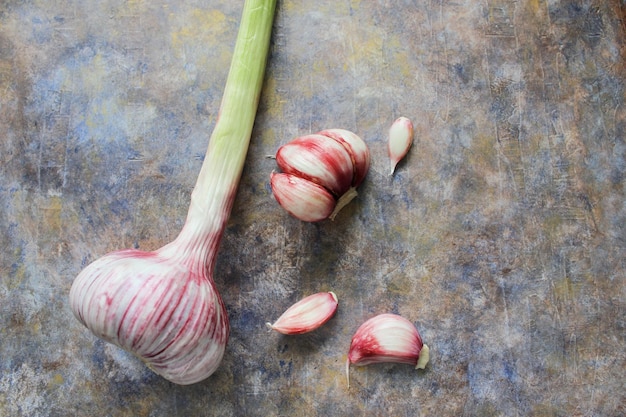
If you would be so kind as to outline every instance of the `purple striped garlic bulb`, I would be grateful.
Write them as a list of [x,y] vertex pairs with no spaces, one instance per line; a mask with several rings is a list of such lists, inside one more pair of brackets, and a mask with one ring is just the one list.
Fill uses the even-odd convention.
[[267,327],[270,329],[286,335],[296,335],[310,332],[317,329],[328,321],[335,315],[338,305],[338,299],[335,293],[331,291],[313,294],[306,297],[297,302],[290,307],[273,323],[266,323]]
[[216,370],[222,359],[229,333],[229,325],[224,305],[204,262],[203,256],[194,261],[195,254],[180,245],[181,239],[153,252],[146,252],[130,249],[113,252],[100,258],[86,267],[76,278],[70,292],[71,307],[78,319],[97,336],[131,352],[142,360],[150,369],[172,382],[184,385],[201,381]]

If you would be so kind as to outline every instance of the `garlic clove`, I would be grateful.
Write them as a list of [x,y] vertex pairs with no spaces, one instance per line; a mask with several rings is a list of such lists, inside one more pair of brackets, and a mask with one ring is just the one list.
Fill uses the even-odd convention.
[[286,335],[293,335],[306,333],[317,329],[331,319],[334,315],[338,306],[338,298],[334,292],[324,292],[311,295],[301,300],[290,307],[272,324],[268,322],[266,324],[270,329]]
[[333,196],[323,187],[311,181],[304,179],[292,174],[280,173],[271,172],[270,183],[274,197],[281,206],[290,214],[300,220],[308,222],[315,222],[323,220],[329,217],[336,206],[336,202]]
[[352,159],[354,170],[352,183],[352,187],[356,188],[362,183],[370,167],[370,154],[369,149],[364,141],[359,136],[352,132],[344,129],[327,129],[318,133],[330,137],[340,142],[346,147]]
[[418,369],[424,369],[429,359],[429,349],[423,342],[415,326],[408,320],[396,314],[381,314],[364,322],[358,329],[352,339],[346,364],[346,374],[349,388],[349,368],[350,364],[361,366],[376,363],[400,363],[413,365]]
[[391,167],[390,175],[394,174],[396,166],[407,154],[413,142],[414,131],[412,122],[407,117],[400,117],[394,121],[389,130],[388,143],[388,152],[390,160],[390,169]]
[[353,171],[352,160],[347,150],[341,143],[326,136],[318,134],[312,134],[296,138],[279,148],[276,155],[276,161],[282,172],[295,175],[309,180],[326,188],[337,198],[343,194],[350,188],[353,177]]

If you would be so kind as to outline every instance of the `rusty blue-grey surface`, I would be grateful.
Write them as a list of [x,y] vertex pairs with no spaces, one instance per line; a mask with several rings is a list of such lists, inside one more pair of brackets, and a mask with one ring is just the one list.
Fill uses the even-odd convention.
[[[221,368],[207,381],[188,387],[175,386],[154,375],[131,356],[91,336],[70,314],[67,297],[72,280],[86,263],[111,250],[127,247],[155,248],[172,239],[180,228],[215,118],[239,20],[241,3],[216,0],[181,1],[4,1],[0,7],[0,244],[0,414],[8,416],[273,416],[361,415],[366,416],[617,416],[626,414],[625,376],[626,359],[625,208],[624,1],[348,1],[280,1],[267,80],[238,199],[220,251],[217,280],[229,312],[233,333]],[[276,148],[293,137],[331,127],[349,128],[364,137],[372,151],[372,168],[356,199],[332,222],[305,225],[287,216],[275,203],[267,182]],[[423,373],[398,364],[353,368],[350,391],[345,385],[344,364],[351,336],[362,321],[380,312],[398,312],[415,323],[431,348],[431,362]],[[301,297],[324,290],[335,290],[341,302],[337,316],[320,330],[297,338],[268,333],[264,325]],[[393,178],[389,177],[384,135],[391,122],[402,114],[417,123],[415,145]]]

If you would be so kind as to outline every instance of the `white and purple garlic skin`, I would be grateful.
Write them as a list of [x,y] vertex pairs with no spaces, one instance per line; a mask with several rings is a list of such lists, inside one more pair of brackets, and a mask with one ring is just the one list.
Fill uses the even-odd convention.
[[333,220],[339,211],[357,195],[356,189],[363,181],[369,169],[370,163],[370,155],[368,147],[362,139],[352,132],[342,129],[328,129],[317,133],[298,137],[279,148],[276,154],[276,162],[282,173],[273,172],[270,177],[270,182],[275,199],[291,215],[305,222],[317,222],[329,218]]
[[172,382],[183,385],[193,384],[206,378],[217,369],[222,359],[229,334],[229,325],[224,305],[211,277],[207,273],[214,265],[206,265],[203,257],[195,258],[189,255],[179,240],[152,252],[130,249],[113,252],[91,263],[76,278],[70,290],[70,306],[78,320],[97,336],[132,353],[143,361],[150,369]]
[[352,338],[346,364],[346,374],[349,387],[349,368],[351,364],[360,366],[378,363],[396,363],[413,365],[417,369],[424,369],[429,360],[429,348],[424,343],[415,325],[405,318],[396,314],[384,313],[371,318],[363,323],[357,330]]

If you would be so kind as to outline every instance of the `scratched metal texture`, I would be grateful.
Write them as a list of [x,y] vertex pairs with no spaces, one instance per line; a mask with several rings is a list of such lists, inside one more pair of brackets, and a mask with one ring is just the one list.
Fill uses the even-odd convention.
[[[187,387],[173,385],[153,374],[132,356],[95,338],[75,320],[67,304],[71,281],[86,264],[109,251],[131,246],[151,250],[173,239],[180,228],[216,115],[239,21],[241,1],[9,0],[0,4],[0,414],[4,416],[626,416],[625,152],[624,1],[523,0],[399,1],[279,0],[267,77],[252,142],[235,207],[220,249],[216,280],[228,310],[233,332],[221,368],[206,381]],[[372,151],[372,167],[358,197],[332,222],[306,224],[289,217],[274,201],[268,183],[275,149],[295,136],[333,127],[349,128],[363,137]],[[363,321],[381,312],[397,312],[415,323],[433,353],[426,371],[386,364],[352,369],[350,390],[345,386],[344,365],[351,336]],[[319,331],[293,338],[269,333],[264,325],[305,294],[333,289],[341,300],[337,315]],[[416,122],[415,144],[393,178],[389,176],[385,133],[393,120],[402,114]]]

